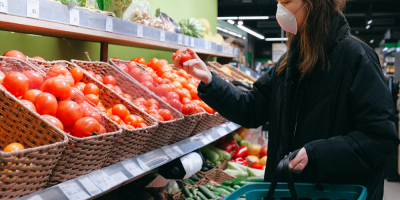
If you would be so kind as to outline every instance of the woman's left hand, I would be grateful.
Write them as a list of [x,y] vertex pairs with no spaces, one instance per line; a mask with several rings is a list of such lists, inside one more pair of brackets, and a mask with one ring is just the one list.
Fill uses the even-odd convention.
[[306,166],[308,163],[308,158],[307,153],[304,147],[303,147],[292,160],[290,160],[289,164],[289,168],[291,169],[298,170],[302,171]]

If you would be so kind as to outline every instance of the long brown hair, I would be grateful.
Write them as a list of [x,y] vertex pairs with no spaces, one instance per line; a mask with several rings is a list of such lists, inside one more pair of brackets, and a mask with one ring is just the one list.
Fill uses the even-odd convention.
[[[307,13],[303,25],[299,28],[299,32],[297,35],[287,32],[288,39],[287,44],[288,48],[293,38],[298,36],[300,46],[299,69],[303,75],[311,75],[317,66],[321,70],[329,69],[329,64],[326,52],[325,46],[329,38],[330,24],[332,18],[337,12],[345,10],[345,0],[302,0],[307,5],[305,9]],[[289,50],[277,69],[277,73],[280,74],[286,69]]]

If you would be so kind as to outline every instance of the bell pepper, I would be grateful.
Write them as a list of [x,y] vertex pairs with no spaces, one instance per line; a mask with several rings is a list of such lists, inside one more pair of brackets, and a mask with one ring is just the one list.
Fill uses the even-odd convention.
[[226,141],[223,145],[222,144],[219,148],[230,153],[237,148],[237,145],[235,141],[233,140],[230,140]]
[[247,167],[248,166],[248,162],[247,159],[240,157],[230,160],[230,162],[234,162],[245,166]]
[[248,148],[245,146],[241,146],[237,149],[236,150],[232,157],[233,159],[238,158],[244,158],[248,156],[249,154]]
[[252,166],[251,167],[251,168],[263,170],[265,169],[265,166],[263,166],[257,162],[254,162]]

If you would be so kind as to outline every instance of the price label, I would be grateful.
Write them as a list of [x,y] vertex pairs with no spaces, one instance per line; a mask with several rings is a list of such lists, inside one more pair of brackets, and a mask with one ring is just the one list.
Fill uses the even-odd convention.
[[228,134],[227,130],[225,128],[221,128],[217,130],[218,133],[221,137],[226,135],[227,134]]
[[207,50],[211,47],[209,47],[209,42],[207,41],[205,41],[205,45],[204,49],[208,49]]
[[106,31],[111,32],[113,32],[113,21],[111,17],[107,17],[106,20]]
[[117,172],[117,173],[110,176],[109,176],[111,181],[111,185],[114,186],[119,185],[117,184],[121,184],[125,181],[129,179],[121,172]]
[[139,158],[137,158],[138,163],[142,170],[144,171],[148,171],[151,169]]
[[39,17],[39,0],[27,0],[27,17],[36,18],[38,19]]
[[161,30],[160,35],[160,41],[165,42],[165,31]]
[[122,164],[125,168],[126,169],[134,176],[136,177],[137,176],[143,173],[143,170],[131,160],[127,160],[123,162],[122,163]]
[[174,159],[184,154],[179,147],[175,145],[176,146],[166,146],[162,147],[162,148],[167,155],[172,159]]
[[205,136],[203,137],[202,137],[201,141],[202,141],[204,145],[209,144],[210,143],[209,139]]
[[194,47],[195,46],[195,42],[194,38],[191,38],[191,46]]
[[79,181],[85,188],[90,194],[92,196],[96,196],[96,195],[101,193],[102,192],[88,177],[84,177],[77,180],[79,180]]
[[185,39],[185,46],[189,46],[189,37],[186,36]]
[[143,37],[143,26],[139,25],[137,25],[137,37]]
[[82,200],[90,198],[90,196],[83,190],[79,187],[79,185],[74,182],[66,182],[58,185],[59,187],[68,198],[68,199],[73,200]]
[[210,141],[209,142],[215,141],[214,140],[212,137],[210,132],[206,133],[205,134],[206,138]]
[[101,173],[97,173],[90,176],[89,175],[90,180],[92,180],[94,184],[98,187],[103,191],[107,191],[109,189],[109,185],[110,179],[108,175],[102,171]]
[[236,130],[236,126],[232,123],[229,123],[228,126],[228,128],[232,131]]
[[27,200],[44,200],[40,197],[42,196],[36,195],[35,195],[33,196],[28,198]]
[[0,12],[7,13],[8,13],[8,5],[7,7],[8,3],[8,0],[0,0]]
[[79,10],[75,9],[71,9],[70,12],[70,25],[74,25],[79,26],[79,21],[80,19],[79,14]]
[[183,45],[183,37],[180,33],[178,36],[178,44]]

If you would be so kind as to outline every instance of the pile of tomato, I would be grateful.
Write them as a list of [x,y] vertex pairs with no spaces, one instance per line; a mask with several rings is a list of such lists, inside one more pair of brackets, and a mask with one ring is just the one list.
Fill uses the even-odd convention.
[[[184,70],[176,70],[169,65],[167,60],[154,58],[150,59],[146,65],[144,58],[138,57],[131,60],[128,64],[120,63],[117,64],[118,67],[127,73],[157,95],[163,100],[185,115],[200,113],[202,109],[211,114],[216,112],[213,109],[198,98],[197,88],[200,82],[201,81],[193,77]],[[148,66],[143,69],[135,63],[139,63]]]

